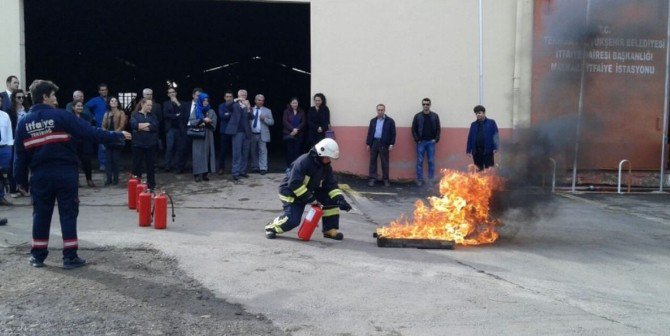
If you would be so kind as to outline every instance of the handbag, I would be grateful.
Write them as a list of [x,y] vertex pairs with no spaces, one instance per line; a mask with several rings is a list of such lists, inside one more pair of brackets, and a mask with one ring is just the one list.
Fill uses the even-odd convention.
[[187,130],[187,136],[193,139],[204,139],[206,135],[205,132],[205,128],[203,127],[193,127],[189,126]]

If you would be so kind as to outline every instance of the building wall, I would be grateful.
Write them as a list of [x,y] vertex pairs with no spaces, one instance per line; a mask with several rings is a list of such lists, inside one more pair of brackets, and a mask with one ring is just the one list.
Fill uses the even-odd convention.
[[3,43],[0,44],[0,80],[1,78],[0,90],[5,90],[5,80],[8,76],[13,75],[19,77],[21,88],[25,88],[25,47],[23,11],[23,0],[2,0],[2,4],[0,12],[0,29],[2,36]]
[[[375,0],[311,0],[312,52],[312,91],[326,94],[331,112],[331,121],[341,148],[341,158],[333,165],[338,171],[367,175],[369,157],[365,145],[365,137],[369,120],[374,117],[376,104],[383,103],[387,105],[387,114],[397,122],[397,145],[391,155],[391,179],[410,179],[415,177],[416,148],[411,136],[411,124],[414,114],[420,111],[422,98],[429,97],[433,101],[432,109],[439,114],[442,126],[442,140],[437,144],[436,164],[438,168],[465,169],[469,162],[465,154],[465,139],[469,125],[474,119],[473,106],[479,103],[479,71],[478,2],[454,0],[379,1]],[[532,27],[532,5],[529,1],[506,0],[502,1],[483,1],[484,33],[484,104],[487,108],[487,115],[498,122],[503,137],[509,137],[513,125],[528,120]],[[514,114],[514,83],[515,63],[519,74],[517,110]],[[517,29],[520,33],[520,48],[516,48]],[[517,28],[517,8],[521,14]]]

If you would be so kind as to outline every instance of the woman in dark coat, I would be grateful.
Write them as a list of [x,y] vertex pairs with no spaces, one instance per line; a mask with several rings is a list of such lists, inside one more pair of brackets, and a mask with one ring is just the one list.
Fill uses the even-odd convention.
[[192,161],[194,178],[196,182],[205,181],[209,181],[208,173],[216,171],[216,166],[214,140],[214,132],[217,122],[217,116],[214,110],[210,107],[207,93],[200,93],[195,106],[189,117],[188,127],[196,127],[204,129],[205,138],[192,138]]
[[299,106],[298,99],[294,97],[291,99],[289,104],[283,113],[282,121],[283,127],[283,141],[286,151],[286,159],[287,171],[290,171],[290,166],[293,162],[301,153],[305,130],[306,120],[304,111]]
[[139,111],[132,113],[130,122],[132,133],[133,174],[141,179],[143,164],[147,175],[147,185],[152,192],[156,186],[155,175],[155,162],[158,140],[158,121],[155,115],[151,113],[153,101],[143,98],[139,103],[140,107]]
[[309,148],[313,147],[316,143],[325,138],[325,132],[330,129],[330,112],[326,102],[326,98],[322,93],[318,93],[313,96],[314,106],[310,107],[308,114],[308,146]]

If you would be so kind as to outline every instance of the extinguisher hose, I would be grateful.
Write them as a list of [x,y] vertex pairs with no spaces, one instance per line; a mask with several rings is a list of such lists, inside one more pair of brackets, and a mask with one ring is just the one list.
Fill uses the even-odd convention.
[[170,201],[172,212],[172,222],[174,222],[176,216],[174,208],[174,204],[171,195],[166,193],[166,194]]

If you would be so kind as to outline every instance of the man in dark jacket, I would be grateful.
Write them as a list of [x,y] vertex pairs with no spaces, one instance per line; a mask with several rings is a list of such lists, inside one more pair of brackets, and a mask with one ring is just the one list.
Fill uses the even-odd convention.
[[499,146],[499,137],[497,125],[495,121],[486,117],[486,112],[485,107],[481,105],[476,105],[473,110],[476,115],[476,121],[472,122],[469,132],[467,142],[466,152],[468,156],[473,158],[474,163],[480,171],[487,168],[494,166],[494,154],[497,153]]
[[289,173],[287,174],[279,188],[279,197],[283,205],[284,214],[276,218],[265,227],[266,238],[273,239],[279,234],[286,232],[300,225],[302,214],[307,204],[321,204],[323,209],[322,222],[323,234],[325,238],[343,240],[343,234],[339,231],[339,210],[350,211],[351,207],[345,199],[332,172],[331,161],[339,158],[339,148],[334,139],[326,138],[317,143],[309,152],[302,155],[294,162]]
[[385,104],[378,104],[376,107],[377,116],[370,120],[366,141],[367,149],[370,153],[369,174],[369,186],[374,186],[377,176],[377,157],[380,157],[381,163],[383,182],[385,186],[390,187],[389,176],[389,153],[393,148],[396,138],[396,130],[394,120],[385,114]]
[[225,161],[227,154],[230,150],[232,136],[225,133],[230,119],[232,104],[227,104],[234,100],[233,91],[227,90],[224,94],[224,102],[219,105],[218,110],[218,119],[220,123],[219,128],[220,135],[221,139],[220,142],[221,144],[219,162],[219,168],[217,172],[219,175],[223,175],[225,168]]
[[59,88],[48,80],[35,80],[30,87],[31,94],[36,104],[26,116],[19,121],[15,143],[16,157],[14,163],[14,173],[18,183],[22,185],[28,185],[28,167],[32,173],[30,184],[33,203],[33,237],[30,264],[35,267],[44,267],[44,261],[48,254],[48,244],[51,219],[55,202],[57,199],[59,211],[63,242],[63,267],[67,269],[79,267],[85,265],[85,260],[78,257],[77,253],[78,245],[76,222],[78,211],[78,160],[74,139],[80,139],[87,142],[108,144],[119,143],[131,138],[130,132],[113,132],[91,127],[87,122],[64,110],[56,109],[57,103],[56,92]]
[[417,164],[416,168],[417,178],[416,183],[418,187],[424,185],[423,174],[423,168],[424,152],[428,160],[428,174],[430,185],[434,184],[435,162],[434,164],[435,146],[440,139],[440,133],[441,129],[439,117],[436,113],[430,110],[431,102],[429,98],[422,99],[422,111],[415,115],[412,124],[412,133],[414,140],[417,144]]
[[182,117],[183,105],[187,105],[189,103],[178,100],[176,88],[170,87],[167,91],[168,100],[163,103],[163,117],[165,118],[166,140],[165,164],[164,169],[167,173],[173,169],[177,170],[181,167],[183,167],[181,151],[181,143],[184,142],[181,123],[184,118]]
[[232,160],[233,162],[231,171],[233,180],[236,181],[241,177],[248,178],[247,167],[251,134],[251,126],[249,121],[253,118],[250,107],[250,103],[247,99],[247,91],[243,89],[238,91],[238,98],[228,102],[226,104],[231,114],[228,124],[224,132],[232,137]]

